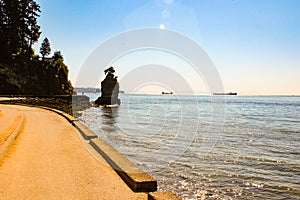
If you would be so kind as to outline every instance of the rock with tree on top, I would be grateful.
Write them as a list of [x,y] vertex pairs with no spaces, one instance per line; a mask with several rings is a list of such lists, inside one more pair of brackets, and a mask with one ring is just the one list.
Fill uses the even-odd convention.
[[118,99],[119,91],[119,84],[117,80],[117,76],[114,75],[115,71],[116,70],[112,67],[108,68],[109,69],[104,70],[105,75],[106,75],[105,79],[101,82],[101,95],[95,102],[96,105],[113,105],[117,104],[120,105],[120,99]]

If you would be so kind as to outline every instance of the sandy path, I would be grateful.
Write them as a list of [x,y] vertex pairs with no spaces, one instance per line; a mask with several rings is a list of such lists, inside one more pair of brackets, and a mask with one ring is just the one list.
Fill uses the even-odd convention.
[[37,108],[18,106],[9,106],[10,108],[22,110],[25,114],[25,119],[23,129],[15,142],[0,162],[0,199],[106,199],[110,200],[117,199],[147,199],[146,193],[136,193],[132,192],[113,170],[95,159],[84,147],[79,137],[77,130],[62,117],[52,112]]

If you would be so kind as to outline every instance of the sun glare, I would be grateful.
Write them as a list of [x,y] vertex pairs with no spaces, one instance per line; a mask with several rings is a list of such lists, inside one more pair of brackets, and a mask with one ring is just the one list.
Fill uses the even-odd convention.
[[160,24],[159,28],[161,29],[165,29],[165,25],[164,24]]

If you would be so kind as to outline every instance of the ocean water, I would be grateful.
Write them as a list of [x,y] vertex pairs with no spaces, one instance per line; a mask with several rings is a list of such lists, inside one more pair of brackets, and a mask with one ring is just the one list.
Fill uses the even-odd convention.
[[[300,97],[294,96],[289,97],[277,96],[244,96],[218,96],[214,97],[206,96],[187,96],[165,95],[152,96],[142,95],[120,95],[122,103],[119,107],[101,108],[94,107],[82,112],[80,120],[95,132],[100,137],[139,166],[158,180],[159,190],[171,190],[183,199],[300,199]],[[96,98],[97,94],[89,94],[92,101]]]

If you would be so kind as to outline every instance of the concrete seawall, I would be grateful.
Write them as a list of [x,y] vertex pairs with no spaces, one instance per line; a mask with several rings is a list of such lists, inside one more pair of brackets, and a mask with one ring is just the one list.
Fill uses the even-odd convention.
[[[108,166],[118,174],[121,178],[133,192],[133,193],[140,194],[133,198],[132,199],[173,199],[180,199],[170,192],[155,192],[157,189],[157,183],[155,179],[145,172],[138,168],[135,164],[130,161],[109,145],[102,140],[98,138],[96,134],[91,131],[91,130],[81,123],[77,121],[71,116],[61,111],[50,108],[44,107],[42,108],[49,111],[54,112],[65,118],[80,134],[83,138],[81,140],[85,141],[83,144],[88,146],[85,148],[92,148],[101,158],[99,159],[104,159]],[[6,151],[9,151],[9,148],[12,143],[22,128],[24,119],[24,113],[27,113],[27,111],[23,111],[21,119],[14,130],[14,133],[16,136],[12,136],[11,142],[6,144],[10,144],[5,148],[1,148],[5,146],[0,145],[0,155],[5,155]],[[101,199],[120,199],[118,198],[113,198],[115,194],[111,194],[111,198],[98,198]],[[2,162],[6,162],[5,158]],[[108,196],[110,195],[108,192]],[[1,173],[1,167],[0,170]]]
[[122,155],[112,147],[106,143],[87,127],[79,121],[76,121],[74,117],[67,114],[61,111],[55,109],[42,107],[45,109],[50,110],[62,116],[68,120],[80,133],[85,140],[89,140],[89,144],[101,155],[125,182],[134,192],[153,192],[157,190],[157,181],[152,177],[148,174],[137,167],[137,166]]
[[157,190],[157,183],[155,179],[140,169],[133,163],[131,162],[126,158],[110,146],[103,141],[99,139],[91,139],[90,143],[104,158],[126,183],[134,192],[152,192]]

